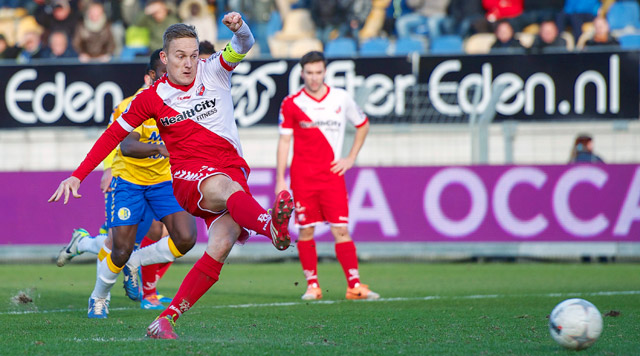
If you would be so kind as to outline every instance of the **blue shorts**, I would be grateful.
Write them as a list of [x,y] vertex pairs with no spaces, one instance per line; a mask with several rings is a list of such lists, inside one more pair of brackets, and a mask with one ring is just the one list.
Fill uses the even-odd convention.
[[111,185],[112,189],[111,200],[110,204],[108,196],[106,199],[108,227],[138,225],[136,240],[138,244],[146,234],[151,224],[154,219],[159,221],[166,216],[177,212],[184,211],[177,202],[174,196],[171,182],[169,181],[147,186],[135,184],[129,182],[119,177],[113,179]]
[[[154,219],[153,212],[149,207],[147,202],[145,213],[142,221],[138,225],[136,235],[136,245],[139,245],[143,239],[146,235]],[[105,225],[108,231],[112,226],[112,212],[114,208],[113,203],[113,196],[115,192],[116,184],[116,178],[114,177],[111,182],[110,186],[112,191],[105,193]]]

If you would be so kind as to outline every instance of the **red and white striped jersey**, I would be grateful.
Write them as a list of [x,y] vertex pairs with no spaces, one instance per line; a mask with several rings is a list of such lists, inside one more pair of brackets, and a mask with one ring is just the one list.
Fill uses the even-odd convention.
[[197,75],[191,85],[181,86],[170,82],[166,74],[151,86],[136,95],[126,110],[96,143],[83,162],[73,175],[83,180],[104,157],[130,132],[149,118],[155,118],[161,136],[170,154],[171,171],[174,175],[185,166],[192,167],[195,162],[212,167],[223,167],[236,166],[245,168],[248,174],[248,165],[242,157],[242,150],[239,139],[237,126],[235,122],[230,79],[232,71],[238,63],[230,63],[223,59],[221,50],[207,59],[198,61]]
[[364,125],[368,121],[367,117],[347,92],[343,89],[327,87],[328,91],[324,97],[318,100],[309,95],[303,88],[298,93],[290,95],[283,100],[280,110],[279,121],[279,132],[284,135],[293,135],[293,157],[291,168],[295,173],[307,177],[317,177],[323,173],[329,173],[332,162],[341,156],[347,120],[357,127]]
[[211,164],[213,167],[235,165],[247,166],[244,161],[233,112],[233,103],[230,90],[231,65],[223,60],[220,51],[207,59],[198,61],[198,68],[195,80],[188,86],[181,86],[171,83],[165,75],[152,86],[139,94],[132,101],[129,108],[118,120],[122,127],[129,131],[141,124],[145,116],[155,118],[161,135],[171,155],[170,160],[173,172],[179,169],[181,164],[195,161]]

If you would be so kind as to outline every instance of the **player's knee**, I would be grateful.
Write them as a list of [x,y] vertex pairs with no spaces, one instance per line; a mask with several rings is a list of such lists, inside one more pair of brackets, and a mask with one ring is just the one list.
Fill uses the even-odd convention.
[[111,253],[111,259],[114,264],[119,267],[122,267],[128,260],[132,252],[133,248],[130,249],[125,247],[126,248],[114,248]]
[[183,254],[187,252],[195,245],[197,238],[197,231],[190,229],[186,231],[178,231],[171,234],[171,238],[173,241],[177,249]]

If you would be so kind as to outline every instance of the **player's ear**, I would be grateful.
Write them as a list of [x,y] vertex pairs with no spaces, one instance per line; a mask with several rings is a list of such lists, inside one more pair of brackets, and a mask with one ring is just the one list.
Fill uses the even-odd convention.
[[166,65],[167,63],[167,55],[165,51],[163,50],[161,51],[160,51],[159,55],[160,59],[162,62],[162,63]]

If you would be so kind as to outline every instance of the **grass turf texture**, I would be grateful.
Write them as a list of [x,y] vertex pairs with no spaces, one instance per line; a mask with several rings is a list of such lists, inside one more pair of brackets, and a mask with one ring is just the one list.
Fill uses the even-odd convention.
[[[299,299],[305,288],[305,282],[298,264],[227,264],[223,269],[221,280],[189,311],[178,321],[176,330],[180,337],[177,341],[151,340],[144,337],[146,327],[160,312],[139,309],[139,305],[125,297],[120,278],[112,291],[111,310],[108,320],[90,320],[86,318],[87,299],[94,285],[95,265],[72,264],[61,268],[52,265],[0,265],[0,323],[4,332],[0,342],[0,354],[114,355],[137,354],[225,354],[229,355],[280,354],[305,355],[361,354],[498,355],[574,355],[556,344],[549,335],[547,315],[558,302],[576,296],[589,300],[597,306],[603,315],[611,311],[620,311],[619,317],[604,316],[604,333],[595,345],[580,354],[597,355],[637,355],[640,349],[640,266],[631,264],[463,264],[380,263],[362,264],[360,270],[364,282],[383,297],[383,301],[346,301],[344,277],[338,263],[328,262],[319,264],[319,275],[324,295],[322,302],[304,302]],[[190,264],[174,264],[159,285],[159,290],[169,296],[175,293]],[[33,300],[13,301],[22,291]]]

